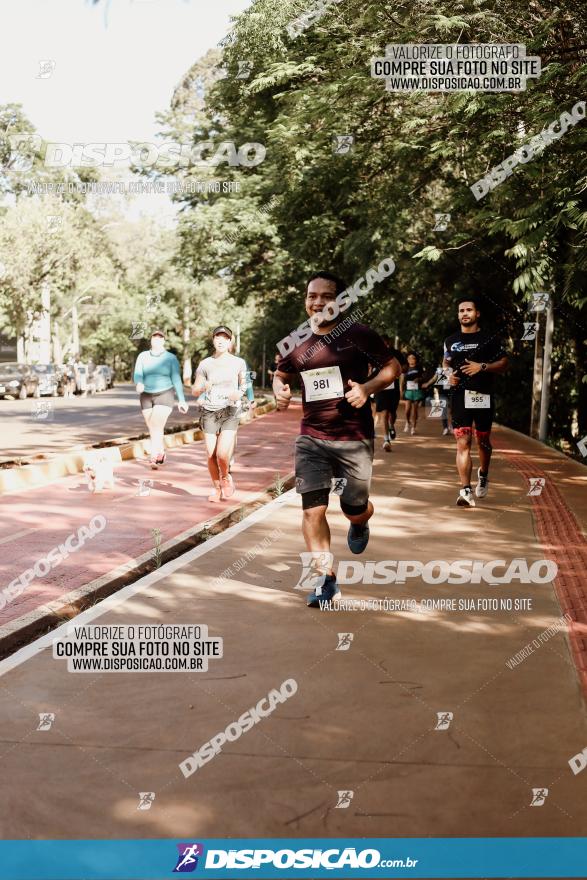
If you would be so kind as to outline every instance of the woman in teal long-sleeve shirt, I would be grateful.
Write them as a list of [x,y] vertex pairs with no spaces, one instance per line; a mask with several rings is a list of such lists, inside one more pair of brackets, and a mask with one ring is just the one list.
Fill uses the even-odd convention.
[[171,352],[164,350],[165,337],[163,331],[157,330],[152,333],[150,350],[141,352],[136,361],[134,372],[134,381],[140,397],[140,406],[149,431],[151,443],[151,468],[156,469],[165,462],[164,439],[165,425],[173,409],[176,393],[178,400],[178,408],[181,413],[187,413],[188,409],[185,398],[178,359]]

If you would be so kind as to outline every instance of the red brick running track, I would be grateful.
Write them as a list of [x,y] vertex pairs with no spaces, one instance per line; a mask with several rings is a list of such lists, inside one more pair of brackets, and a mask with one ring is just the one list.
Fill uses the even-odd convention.
[[558,575],[555,581],[555,588],[562,611],[572,618],[569,628],[569,636],[574,657],[583,690],[587,698],[587,543],[577,521],[554,482],[535,462],[531,457],[517,450],[494,441],[494,447],[527,479],[534,477],[546,478],[545,485],[540,495],[531,497],[538,538],[549,558],[553,559],[558,567]]
[[[169,450],[166,466],[152,472],[146,459],[127,461],[116,467],[116,488],[94,495],[88,491],[84,474],[76,474],[51,484],[22,492],[3,495],[0,519],[0,590],[82,526],[86,526],[95,514],[102,514],[107,520],[106,528],[41,578],[36,578],[27,589],[0,609],[0,625],[13,621],[120,566],[153,549],[153,528],[159,529],[162,543],[216,516],[224,510],[238,507],[269,487],[278,476],[283,477],[293,469],[293,441],[298,431],[301,407],[294,405],[286,412],[264,415],[241,427],[233,472],[238,493],[228,501],[218,504],[208,503],[211,485],[203,441]],[[139,482],[147,479],[150,490],[148,495],[138,496]]]

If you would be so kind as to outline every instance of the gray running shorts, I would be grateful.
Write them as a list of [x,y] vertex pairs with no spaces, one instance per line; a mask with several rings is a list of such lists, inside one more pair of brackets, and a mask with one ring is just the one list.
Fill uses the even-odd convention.
[[333,477],[344,480],[337,488],[336,494],[340,494],[342,504],[359,507],[366,505],[369,496],[374,450],[374,439],[369,439],[346,441],[331,441],[319,439],[302,434],[296,439],[295,454],[296,491],[301,494],[322,489],[331,489]]
[[229,406],[219,410],[209,410],[203,409],[200,421],[201,429],[207,434],[217,434],[225,430],[237,430],[239,423],[239,411],[237,406]]

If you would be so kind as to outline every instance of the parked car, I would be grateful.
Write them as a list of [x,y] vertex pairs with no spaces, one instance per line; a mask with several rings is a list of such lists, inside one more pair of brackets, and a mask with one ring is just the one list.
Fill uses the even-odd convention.
[[66,381],[61,370],[55,364],[38,364],[33,366],[33,371],[39,376],[39,389],[40,395],[63,396],[65,388]]
[[95,374],[96,390],[99,391],[106,390],[113,387],[113,370],[107,365],[97,365],[95,369]]
[[23,399],[30,395],[36,397],[40,397],[39,380],[38,375],[27,365],[22,365],[15,362],[9,362],[7,363],[0,363],[0,397],[11,396]]

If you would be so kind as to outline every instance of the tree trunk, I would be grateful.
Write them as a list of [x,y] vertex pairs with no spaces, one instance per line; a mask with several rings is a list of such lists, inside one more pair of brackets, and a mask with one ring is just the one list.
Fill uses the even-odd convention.
[[542,390],[543,354],[544,323],[540,319],[540,313],[536,313],[535,318],[538,324],[538,329],[536,334],[532,392],[530,436],[538,440],[540,412],[540,406]]
[[542,442],[546,442],[548,434],[548,411],[550,396],[551,370],[552,346],[552,340],[554,328],[554,312],[552,302],[550,298],[547,308],[545,318],[545,339],[543,353],[543,366],[542,389],[540,409],[539,440]]
[[575,367],[577,398],[576,420],[578,435],[579,440],[587,433],[587,381],[583,380],[587,370],[586,366],[587,362],[587,344],[585,340],[585,334],[579,322],[575,324],[576,330],[574,335]]

